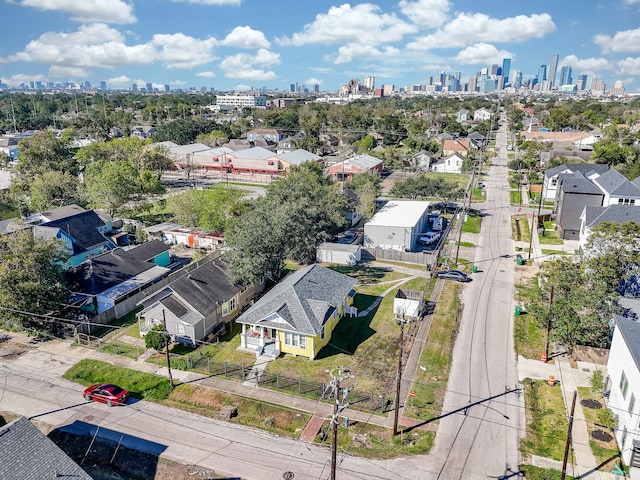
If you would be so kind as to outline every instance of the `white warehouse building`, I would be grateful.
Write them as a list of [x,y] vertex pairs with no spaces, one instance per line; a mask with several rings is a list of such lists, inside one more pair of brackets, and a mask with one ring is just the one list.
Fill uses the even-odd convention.
[[413,251],[418,248],[420,234],[427,231],[429,201],[391,200],[385,204],[364,227],[364,247],[371,247],[404,251]]

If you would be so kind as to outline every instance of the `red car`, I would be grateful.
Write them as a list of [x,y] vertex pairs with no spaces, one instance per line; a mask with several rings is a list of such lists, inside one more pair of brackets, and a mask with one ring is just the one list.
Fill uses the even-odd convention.
[[92,400],[98,402],[105,403],[110,407],[113,405],[124,405],[129,397],[129,393],[124,389],[113,384],[96,384],[85,389],[83,395],[86,401]]

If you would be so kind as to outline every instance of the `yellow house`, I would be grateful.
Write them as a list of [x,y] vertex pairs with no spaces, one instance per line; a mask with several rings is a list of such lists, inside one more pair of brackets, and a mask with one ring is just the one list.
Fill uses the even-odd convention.
[[242,326],[241,337],[241,348],[254,349],[261,354],[277,357],[281,353],[287,353],[315,359],[318,353],[329,341],[336,325],[353,304],[355,279],[317,264],[313,264],[292,273],[286,277],[262,297],[235,321]]

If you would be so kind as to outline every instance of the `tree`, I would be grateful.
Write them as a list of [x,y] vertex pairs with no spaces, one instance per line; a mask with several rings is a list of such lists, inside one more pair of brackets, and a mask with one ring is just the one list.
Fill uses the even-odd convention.
[[366,172],[354,176],[353,179],[345,184],[345,191],[352,190],[355,194],[356,198],[356,202],[351,202],[351,206],[363,219],[367,220],[371,218],[375,212],[376,200],[380,193],[381,187],[381,180],[377,172]]
[[35,175],[30,185],[30,201],[31,211],[38,212],[71,204],[84,204],[84,195],[81,186],[76,177],[66,172],[50,171]]
[[90,164],[86,170],[85,177],[87,197],[92,208],[104,208],[110,215],[114,215],[117,210],[128,202],[142,199],[146,195],[164,193],[165,189],[158,176],[147,170],[137,170],[129,161],[116,161],[102,160]]
[[[63,243],[55,239],[44,239],[35,237],[32,229],[26,228],[11,234],[0,236],[0,320],[7,324],[22,323],[25,327],[43,323],[36,317],[25,315],[18,312],[29,312],[35,314],[54,314],[60,311],[62,305],[67,303],[69,291],[63,280],[61,264],[68,258]],[[50,331],[56,331],[55,325],[44,322],[45,327]]]
[[425,200],[433,198],[438,198],[445,202],[459,198],[464,195],[464,189],[460,188],[456,183],[448,182],[440,177],[434,177],[424,173],[394,184],[391,190],[391,195],[400,198],[405,198],[417,200]]
[[144,335],[145,345],[146,347],[155,349],[156,351],[160,351],[166,347],[167,343],[167,334],[165,333],[163,325],[159,324],[154,326]]

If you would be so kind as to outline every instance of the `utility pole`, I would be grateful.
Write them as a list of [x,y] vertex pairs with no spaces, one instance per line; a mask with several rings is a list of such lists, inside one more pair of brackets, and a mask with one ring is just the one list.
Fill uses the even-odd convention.
[[543,362],[545,363],[548,361],[549,351],[549,341],[551,325],[551,308],[553,301],[554,291],[554,287],[552,284],[550,290],[549,307],[549,311],[547,317],[547,328],[546,339],[545,350],[543,358]]
[[[470,208],[471,202],[471,198],[473,191],[477,164],[474,160],[472,171],[472,174],[467,192],[464,201],[462,209],[458,213],[460,216],[459,220],[460,222],[460,226],[458,232],[457,247],[456,252],[455,263],[457,264],[459,256],[462,229],[466,214],[465,214]],[[469,201],[469,207],[467,207],[467,196]]]
[[166,339],[166,343],[165,347],[167,364],[168,370],[168,375],[170,386],[170,390],[173,390],[174,386],[171,369],[170,363],[169,340],[169,334],[167,330],[166,321],[165,311],[163,308],[162,312],[163,316],[163,326],[164,330],[163,334],[164,334]]
[[401,331],[400,329],[399,344],[399,352],[397,374],[397,379],[395,397],[394,417],[393,432],[394,436],[398,435],[399,431],[398,429],[399,417],[400,395],[403,363],[404,347],[404,326],[405,322],[403,317],[400,320]]
[[529,252],[528,259],[531,259],[532,247],[532,243],[534,228],[535,228],[537,233],[537,227],[539,220],[541,210],[542,200],[542,188],[540,192],[537,213],[535,217],[536,218],[532,218],[532,225],[530,235],[530,239]]
[[335,368],[330,373],[332,378],[328,387],[331,389],[334,397],[334,404],[333,415],[331,420],[332,430],[331,459],[331,469],[330,480],[336,480],[337,454],[338,417],[340,412],[341,412],[348,407],[347,396],[348,398],[349,389],[344,389],[343,391],[342,406],[339,397],[341,389],[340,383],[343,379],[342,374],[344,373],[348,374],[349,370],[343,370],[339,368]]
[[576,401],[577,395],[577,391],[574,391],[573,396],[572,404],[569,418],[569,422],[566,442],[565,447],[563,463],[562,468],[561,480],[565,480],[566,476],[566,469],[568,457],[569,449],[572,439],[572,431],[574,415]]

